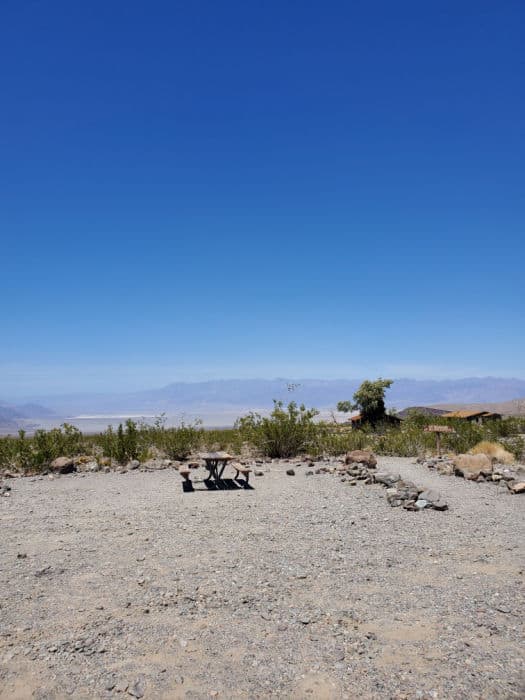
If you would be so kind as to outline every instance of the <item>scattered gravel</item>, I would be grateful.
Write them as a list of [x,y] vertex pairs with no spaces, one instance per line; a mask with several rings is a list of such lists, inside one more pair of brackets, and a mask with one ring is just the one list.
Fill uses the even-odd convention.
[[[10,497],[0,499],[2,543],[0,550],[0,698],[271,698],[504,699],[524,698],[523,667],[524,496],[511,496],[505,486],[461,480],[432,471],[407,459],[379,459],[377,471],[401,476],[426,490],[439,492],[449,506],[446,512],[426,509],[416,514],[388,505],[384,485],[342,480],[331,474],[312,473],[311,463],[269,463],[250,489],[211,491],[195,482],[195,492],[183,493],[181,476],[174,470],[71,474],[10,480]],[[194,470],[192,480],[202,478],[202,469]],[[295,479],[285,475],[293,467]]]

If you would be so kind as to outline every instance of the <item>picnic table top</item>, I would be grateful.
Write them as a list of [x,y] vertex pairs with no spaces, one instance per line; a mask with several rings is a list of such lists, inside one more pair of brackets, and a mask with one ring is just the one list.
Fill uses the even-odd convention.
[[232,460],[233,456],[228,453],[223,451],[213,452],[203,454],[202,457],[205,461],[212,460]]

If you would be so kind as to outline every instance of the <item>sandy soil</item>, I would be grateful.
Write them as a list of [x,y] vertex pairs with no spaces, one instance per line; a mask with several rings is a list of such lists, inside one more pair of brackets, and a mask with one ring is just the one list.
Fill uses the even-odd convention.
[[413,513],[388,506],[382,486],[348,485],[332,474],[306,475],[307,466],[295,466],[296,477],[284,474],[290,464],[266,464],[264,476],[252,478],[253,490],[183,492],[180,475],[174,471],[74,475],[10,480],[11,498],[0,498],[0,698],[212,698],[525,698],[523,645],[525,496],[510,496],[506,488],[438,475],[408,460],[382,459],[379,466],[444,494],[450,510]]

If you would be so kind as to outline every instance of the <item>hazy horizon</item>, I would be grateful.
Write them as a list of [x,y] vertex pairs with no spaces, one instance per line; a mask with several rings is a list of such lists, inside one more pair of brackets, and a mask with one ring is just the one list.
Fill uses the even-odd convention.
[[345,376],[336,373],[321,375],[287,375],[283,374],[222,376],[198,375],[193,378],[171,378],[149,382],[144,379],[139,381],[135,378],[127,382],[125,377],[120,381],[109,382],[105,379],[87,381],[84,373],[78,383],[71,380],[64,382],[64,372],[60,382],[42,384],[29,378],[22,380],[11,374],[8,379],[1,382],[0,400],[18,401],[33,401],[41,398],[85,394],[97,395],[138,393],[142,391],[161,390],[173,384],[185,384],[192,385],[213,382],[230,382],[241,381],[250,382],[265,381],[302,382],[306,381],[337,382],[357,382],[366,379],[374,379],[380,376],[391,378],[397,381],[442,382],[460,380],[464,381],[492,379],[525,380],[525,372],[522,377],[517,373],[477,373],[468,374],[459,372],[439,375],[397,375],[385,371],[373,373]]

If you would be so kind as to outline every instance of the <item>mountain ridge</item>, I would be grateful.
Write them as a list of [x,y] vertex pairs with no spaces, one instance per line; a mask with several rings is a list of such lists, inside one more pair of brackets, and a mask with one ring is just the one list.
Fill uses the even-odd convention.
[[[65,415],[89,412],[97,413],[126,411],[133,412],[157,412],[211,407],[252,408],[271,407],[273,399],[286,401],[292,399],[322,409],[334,408],[338,401],[351,398],[363,379],[305,379],[277,378],[273,379],[226,379],[197,382],[173,382],[155,389],[121,393],[76,393],[42,397],[32,397],[26,401],[41,403],[57,415]],[[525,380],[516,378],[478,377],[432,380],[402,378],[396,379],[386,394],[387,405],[400,410],[410,405],[465,404],[510,401],[525,396]]]

